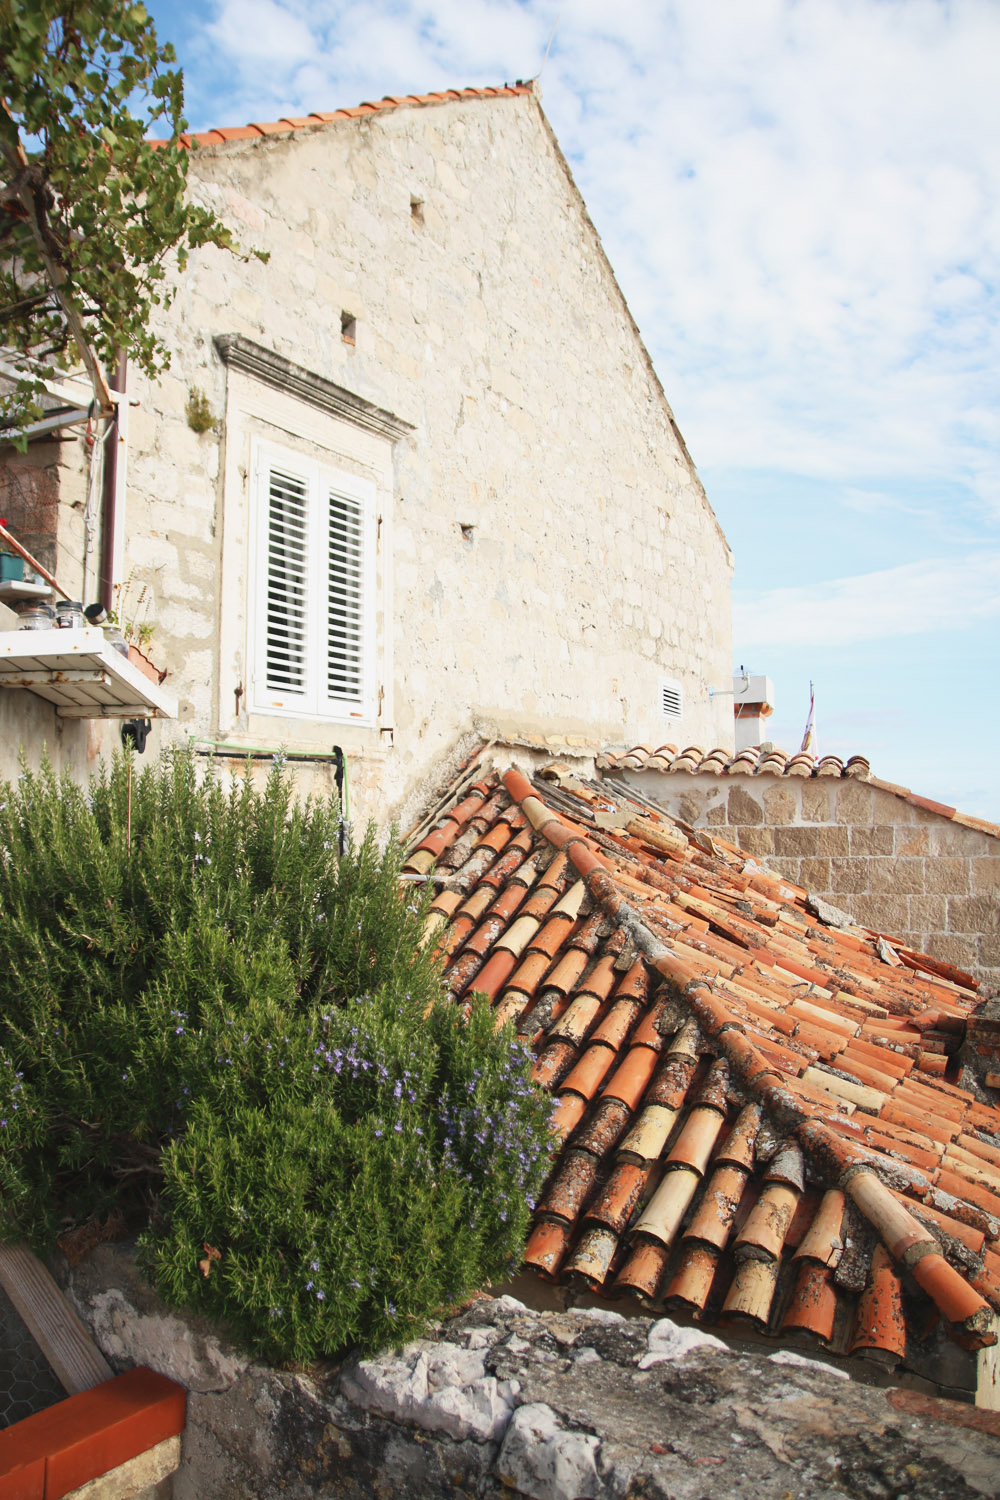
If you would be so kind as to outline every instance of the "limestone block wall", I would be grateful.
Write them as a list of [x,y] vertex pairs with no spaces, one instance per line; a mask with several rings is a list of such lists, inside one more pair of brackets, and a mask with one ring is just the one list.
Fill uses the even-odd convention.
[[814,894],[848,911],[857,922],[899,938],[903,944],[965,970],[986,986],[1000,986],[1000,837],[981,828],[964,825],[866,779],[839,777],[669,775],[647,772],[626,772],[626,779],[674,815],[716,832]]
[[[10,531],[44,567],[49,568],[74,598],[87,597],[83,578],[87,451],[80,428],[66,429],[60,436],[31,444],[24,455],[9,447],[0,453],[0,515],[6,519]],[[18,776],[22,757],[28,766],[36,769],[45,756],[57,771],[67,770],[81,778],[94,768],[99,758],[117,743],[118,725],[98,720],[84,721],[58,718],[51,704],[26,690],[0,689],[0,781]],[[16,614],[0,601],[0,632],[17,628]],[[92,577],[96,572],[98,535],[95,531]]]
[[[670,731],[718,745],[732,742],[731,707],[707,691],[729,681],[731,557],[634,325],[536,98],[523,94],[394,109],[312,130],[201,148],[191,159],[192,193],[226,219],[243,245],[269,252],[269,262],[241,261],[210,248],[193,255],[161,328],[173,351],[172,369],[156,384],[133,379],[125,570],[153,591],[156,656],[180,701],[179,723],[155,728],[149,747],[190,734],[305,751],[342,744],[348,756],[355,820],[389,816],[418,794],[432,765],[467,732],[534,734],[579,749],[664,734],[662,678],[681,683],[685,718]],[[226,476],[246,486],[245,434],[225,430],[233,378],[212,342],[220,334],[242,335],[411,423],[413,434],[394,443],[380,537],[380,711],[369,725],[257,716],[248,709],[246,632],[239,613],[220,609],[226,528],[235,522]],[[264,389],[247,432],[276,443],[289,442],[284,407]],[[203,392],[218,423],[210,431],[192,431],[185,412],[193,390]],[[246,597],[248,580],[229,578],[230,596]],[[343,338],[342,315],[353,318],[352,342]]]

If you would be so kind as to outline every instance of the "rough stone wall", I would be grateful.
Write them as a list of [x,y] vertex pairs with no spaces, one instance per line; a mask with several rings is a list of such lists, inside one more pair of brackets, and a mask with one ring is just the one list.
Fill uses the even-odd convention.
[[[73,597],[83,597],[83,515],[86,498],[86,448],[77,428],[59,438],[32,444],[24,456],[9,448],[0,455],[0,511],[13,533],[44,567],[50,568]],[[55,768],[83,775],[92,769],[101,753],[116,742],[117,727],[97,721],[60,720],[50,704],[26,690],[0,690],[0,781],[18,775],[21,753],[29,766],[36,768],[46,753]],[[0,602],[0,632],[16,628],[17,616]]]
[[715,777],[630,772],[629,781],[669,811],[698,826],[710,828],[812,893],[849,912],[858,922],[899,938],[903,944],[967,971],[988,987],[1000,986],[1000,839],[957,823],[857,778]]
[[[311,132],[200,149],[191,159],[192,193],[227,220],[243,245],[269,251],[269,263],[241,262],[211,248],[193,255],[162,327],[175,354],[172,369],[157,385],[134,381],[142,405],[131,412],[127,565],[155,594],[155,656],[172,670],[167,685],[180,697],[180,722],[155,731],[151,746],[190,732],[309,750],[340,742],[349,754],[356,820],[397,810],[441,753],[472,727],[542,733],[580,748],[663,734],[660,677],[680,680],[687,708],[675,732],[712,743],[732,741],[731,713],[707,689],[729,680],[731,556],[536,99],[521,95],[390,111]],[[216,334],[242,334],[414,424],[413,436],[396,444],[390,509],[392,671],[382,718],[374,728],[251,715],[233,696],[246,662],[219,662],[219,586],[225,513],[225,428],[196,434],[184,419],[190,390],[202,390],[217,417],[226,411],[227,371],[211,342]],[[357,319],[353,344],[342,339],[341,313]],[[257,429],[280,443],[281,420]]]
[[849,1381],[842,1370],[789,1350],[765,1354],[662,1319],[626,1318],[607,1308],[538,1313],[510,1296],[478,1299],[468,1310],[396,1353],[307,1372],[279,1372],[241,1358],[200,1325],[167,1312],[138,1281],[129,1255],[104,1246],[71,1272],[70,1293],[113,1366],[142,1362],[183,1383],[189,1392],[181,1465],[174,1477],[173,1500],[473,1500],[766,1500],[809,1495],[814,1500],[964,1500],[995,1495],[1000,1451],[998,1414],[909,1390],[881,1389]]

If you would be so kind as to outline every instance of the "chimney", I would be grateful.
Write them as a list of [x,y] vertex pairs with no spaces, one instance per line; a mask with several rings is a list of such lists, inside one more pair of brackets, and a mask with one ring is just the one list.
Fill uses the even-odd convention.
[[733,677],[735,725],[735,747],[737,753],[746,748],[758,746],[764,738],[764,720],[773,713],[773,684],[767,676],[742,674]]

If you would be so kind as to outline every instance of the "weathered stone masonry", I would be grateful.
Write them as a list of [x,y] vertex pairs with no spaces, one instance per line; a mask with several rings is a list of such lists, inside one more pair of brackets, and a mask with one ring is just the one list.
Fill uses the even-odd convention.
[[[177,724],[155,726],[148,753],[190,734],[326,754],[339,742],[348,756],[356,822],[400,812],[463,734],[527,732],[582,750],[663,731],[662,678],[677,680],[685,698],[681,732],[723,743],[733,730],[727,702],[708,695],[730,673],[730,554],[599,241],[532,90],[400,106],[357,118],[202,147],[191,157],[190,194],[215,209],[245,247],[268,252],[268,262],[240,260],[209,247],[192,256],[171,309],[159,312],[157,328],[174,352],[171,370],[158,382],[132,380],[125,572],[152,591],[156,657],[181,705]],[[376,714],[370,723],[254,710],[248,644],[253,632],[253,452],[261,441],[376,484],[379,522]],[[393,416],[404,434],[374,435],[315,406],[298,387],[280,391],[224,361],[217,338],[239,337]],[[193,391],[202,391],[216,423],[193,431],[185,415]],[[320,768],[311,784],[329,792],[333,776]],[[0,702],[0,772],[3,767],[5,703]],[[312,773],[296,767],[305,791]]]
[[627,1318],[606,1308],[538,1313],[512,1297],[484,1298],[397,1353],[300,1373],[278,1372],[239,1356],[202,1325],[168,1312],[137,1279],[130,1256],[117,1247],[101,1247],[70,1273],[73,1298],[113,1366],[142,1362],[184,1383],[190,1392],[181,1466],[174,1478],[173,1500],[510,1500],[775,1500],[808,1495],[811,1500],[967,1500],[994,1495],[1000,1455],[998,1415],[910,1390],[883,1390],[849,1381],[841,1370],[794,1352],[732,1347],[711,1335],[661,1319]]
[[846,776],[724,776],[648,773],[624,772],[628,781],[667,810],[697,826],[708,827],[807,890],[848,911],[857,922],[898,937],[904,945],[970,972],[983,986],[1000,986],[1000,839],[981,828],[970,827],[866,778]]

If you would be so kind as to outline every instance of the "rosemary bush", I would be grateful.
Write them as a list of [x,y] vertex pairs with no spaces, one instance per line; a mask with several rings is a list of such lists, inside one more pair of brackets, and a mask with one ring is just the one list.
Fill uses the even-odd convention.
[[401,893],[395,842],[380,854],[373,834],[338,858],[336,805],[294,801],[290,779],[277,766],[260,792],[246,775],[226,791],[212,773],[199,779],[192,756],[178,753],[137,774],[123,756],[93,779],[87,792],[47,769],[0,789],[0,1236],[49,1248],[62,1230],[119,1215],[142,1232],[145,1263],[167,1299],[214,1315],[259,1355],[301,1361],[410,1336],[437,1310],[504,1272],[523,1244],[531,1198],[546,1170],[548,1105],[527,1081],[528,1057],[476,1002],[467,1017],[442,999],[437,966],[419,943],[424,901]]

